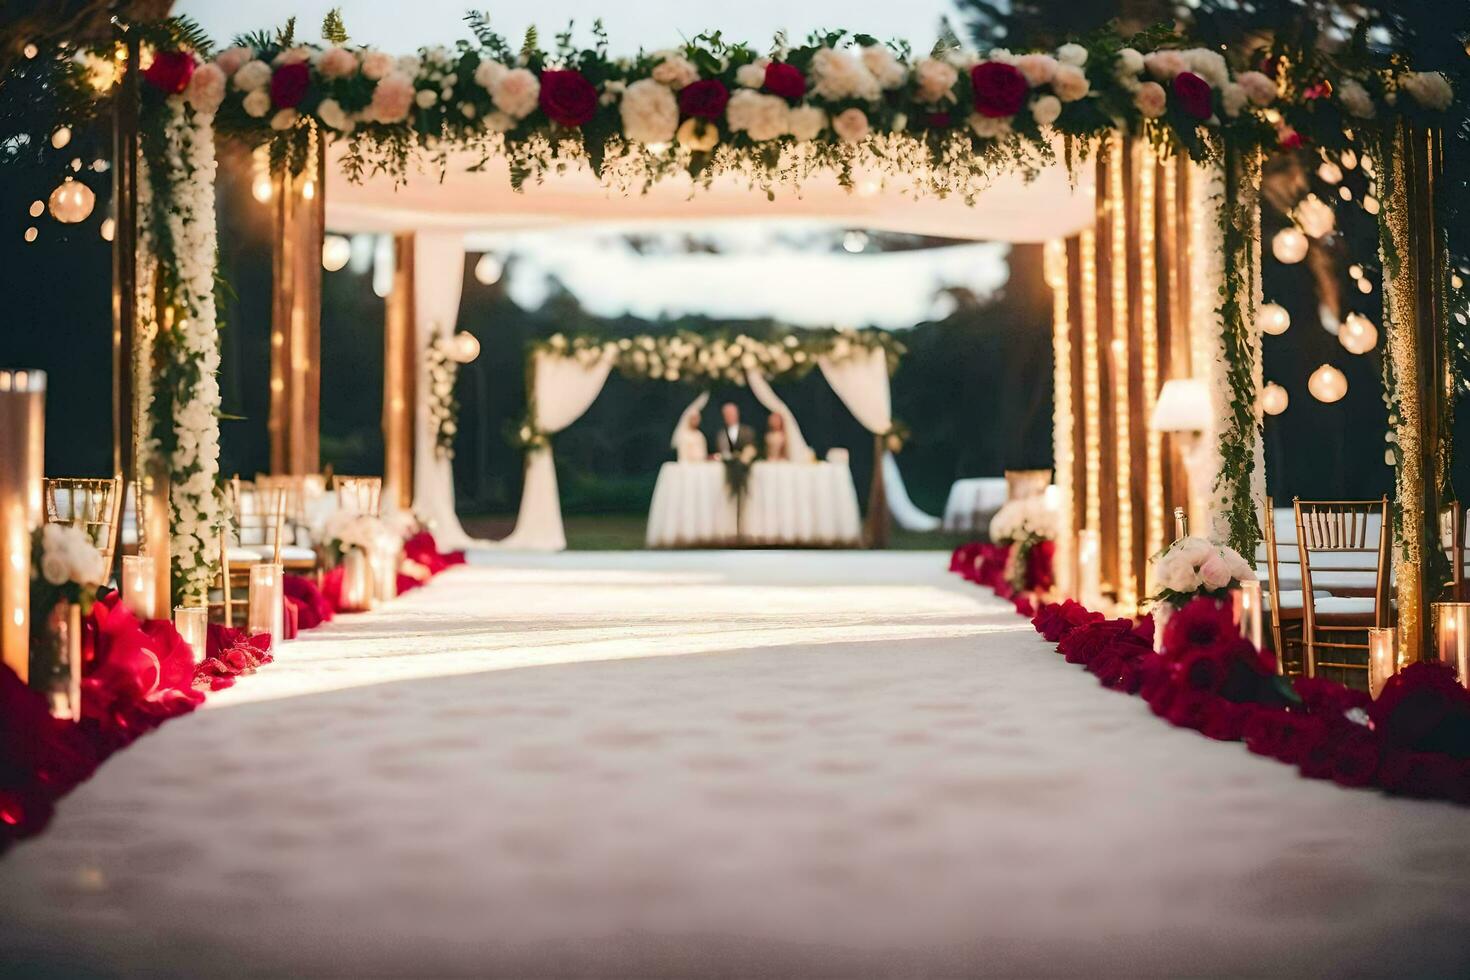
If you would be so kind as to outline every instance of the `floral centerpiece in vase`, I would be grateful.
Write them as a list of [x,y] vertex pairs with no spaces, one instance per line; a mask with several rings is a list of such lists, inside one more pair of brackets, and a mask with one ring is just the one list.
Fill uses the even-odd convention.
[[1007,548],[1002,579],[1011,596],[1041,595],[1050,591],[1055,583],[1053,563],[1058,526],[1057,511],[1044,494],[1009,500],[992,518],[989,529],[992,543]]
[[372,607],[379,592],[377,579],[383,571],[375,571],[375,565],[382,565],[381,560],[374,561],[382,551],[385,539],[394,535],[391,529],[378,516],[347,510],[339,510],[329,515],[323,523],[318,536],[325,566],[331,569],[342,568],[339,607],[342,611],[358,611]]
[[81,529],[48,523],[34,533],[32,547],[32,579],[30,592],[31,636],[30,685],[47,696],[55,716],[77,720],[80,711],[81,651],[81,618],[87,615],[105,574],[105,560],[89,536]]
[[1223,605],[1228,600],[1230,591],[1240,586],[1242,581],[1255,581],[1257,577],[1254,567],[1232,548],[1214,543],[1203,537],[1187,536],[1177,540],[1151,560],[1153,580],[1158,590],[1152,598],[1151,614],[1155,623],[1155,646],[1160,649],[1165,639],[1168,620],[1173,613],[1201,595]]

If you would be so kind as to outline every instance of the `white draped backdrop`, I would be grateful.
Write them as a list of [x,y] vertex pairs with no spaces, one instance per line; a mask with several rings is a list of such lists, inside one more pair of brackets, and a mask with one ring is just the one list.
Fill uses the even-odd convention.
[[[829,384],[860,424],[877,436],[892,430],[891,388],[886,353],[881,349],[875,348],[838,359],[829,354],[819,358],[818,363]],[[910,499],[893,454],[885,451],[882,463],[884,486],[891,514],[902,528],[915,531],[931,531],[939,528],[939,519],[920,510]]]

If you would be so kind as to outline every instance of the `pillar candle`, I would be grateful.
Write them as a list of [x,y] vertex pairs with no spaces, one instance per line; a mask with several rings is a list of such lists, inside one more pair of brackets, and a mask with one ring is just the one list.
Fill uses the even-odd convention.
[[177,606],[174,611],[174,625],[182,639],[188,643],[193,653],[194,664],[198,664],[205,658],[207,645],[208,608],[204,606]]
[[281,565],[268,562],[260,562],[250,567],[249,593],[248,632],[253,635],[270,633],[272,650],[276,650],[284,640],[284,608],[283,569]]
[[142,552],[153,558],[155,579],[154,594],[154,607],[149,618],[166,619],[171,608],[172,591],[171,570],[171,538],[169,492],[169,481],[161,459],[151,462],[140,493],[145,503],[143,509]]
[[122,561],[121,589],[125,606],[140,622],[154,618],[156,604],[156,585],[157,579],[154,558],[150,555],[124,555]]
[[46,375],[38,371],[0,371],[0,657],[24,683],[29,680],[29,618],[32,534],[42,520],[42,465],[44,446],[44,398]]
[[1231,591],[1233,615],[1241,636],[1250,641],[1258,651],[1263,648],[1262,596],[1261,585],[1258,580],[1244,580],[1239,583],[1239,587]]
[[1397,670],[1396,631],[1392,626],[1385,628],[1370,628],[1368,632],[1369,644],[1368,665],[1370,694],[1375,699],[1379,696],[1384,686]]
[[1441,602],[1433,604],[1434,634],[1439,662],[1448,664],[1455,669],[1462,685],[1470,686],[1470,602]]
[[1100,551],[1100,538],[1098,530],[1086,529],[1078,533],[1079,602],[1090,610],[1097,610],[1102,606]]

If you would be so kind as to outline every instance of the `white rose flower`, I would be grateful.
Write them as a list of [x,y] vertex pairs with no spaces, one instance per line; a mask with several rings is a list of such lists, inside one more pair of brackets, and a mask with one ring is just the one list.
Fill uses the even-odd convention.
[[492,100],[498,109],[515,119],[523,119],[538,107],[540,87],[539,80],[534,73],[524,68],[516,68],[506,72],[493,83],[490,92]]
[[698,70],[684,55],[677,53],[669,53],[651,71],[653,80],[677,91],[700,79]]
[[1144,56],[1138,51],[1130,47],[1125,47],[1118,52],[1116,66],[1116,72],[1118,76],[1137,76],[1144,71]]
[[380,51],[373,50],[362,53],[361,73],[366,78],[375,82],[390,73],[395,68],[395,62],[392,56]]
[[761,142],[777,138],[788,133],[790,126],[790,111],[784,99],[745,89],[732,94],[727,107],[727,120],[732,131],[744,131],[753,140]]
[[1222,54],[1214,49],[1196,48],[1185,52],[1185,58],[1191,70],[1209,83],[1213,89],[1222,89],[1230,80],[1229,69]]
[[907,81],[908,73],[906,67],[898,60],[890,49],[881,45],[863,47],[861,55],[862,63],[876,80],[882,89],[892,89],[900,87]]
[[269,112],[271,105],[269,93],[262,89],[257,89],[248,93],[242,102],[242,106],[246,114],[254,118],[263,118]]
[[770,59],[758,59],[757,61],[740,66],[736,71],[736,79],[737,85],[747,88],[758,89],[764,85],[766,69]]
[[53,586],[61,586],[69,581],[69,568],[63,556],[52,553],[43,554],[41,565],[42,577]]
[[249,92],[263,88],[269,83],[272,74],[270,66],[259,60],[251,60],[239,68],[233,77],[232,83],[238,91]]
[[342,108],[336,100],[328,98],[322,100],[318,107],[317,114],[325,125],[332,129],[345,133],[351,133],[355,127],[355,122]]
[[1250,99],[1243,85],[1231,81],[1221,91],[1222,108],[1227,116],[1233,118],[1237,117]]
[[1259,107],[1269,106],[1275,99],[1277,94],[1276,82],[1265,74],[1257,71],[1245,71],[1235,80],[1244,91],[1249,102]]
[[438,94],[432,90],[427,89],[417,91],[415,98],[415,102],[418,107],[422,109],[428,109],[434,106],[438,102],[439,98]]
[[919,61],[915,70],[917,85],[917,97],[920,102],[932,104],[940,102],[953,100],[953,89],[958,80],[958,70],[950,62],[932,58],[926,58]]
[[1080,67],[1086,64],[1088,57],[1088,51],[1084,46],[1074,43],[1067,43],[1057,49],[1057,59],[1065,65]]
[[674,137],[680,120],[677,101],[670,88],[652,77],[636,81],[629,85],[621,102],[620,109],[625,137],[631,141],[645,144],[670,142]]
[[473,76],[474,82],[489,92],[492,88],[495,82],[508,71],[507,67],[497,61],[489,59],[483,61],[477,66]]
[[1002,48],[993,48],[987,54],[984,60],[998,62],[1006,64],[1014,65],[1018,59],[1010,50]]
[[848,52],[825,47],[818,50],[813,57],[810,69],[813,90],[817,95],[830,100],[858,99],[866,101],[877,101],[881,95],[881,89],[877,80],[861,61]]
[[1061,101],[1066,102],[1076,101],[1086,96],[1090,90],[1090,82],[1080,68],[1067,64],[1060,64],[1057,69],[1051,83],[1052,90]]
[[396,61],[396,69],[400,72],[409,76],[413,77],[417,75],[422,65],[421,61],[417,56],[411,55],[405,55],[400,57]]
[[870,125],[866,114],[856,107],[846,109],[833,117],[831,122],[834,133],[845,142],[859,142],[867,137],[870,131]]
[[1031,105],[1031,113],[1036,122],[1042,126],[1049,126],[1055,122],[1061,113],[1062,107],[1061,100],[1055,96],[1049,95],[1044,95],[1033,101]]
[[1399,80],[1399,86],[1411,96],[1417,103],[1425,108],[1437,111],[1442,111],[1448,108],[1453,101],[1453,89],[1447,78],[1440,72],[1431,71],[1427,72],[1407,72]]
[[273,115],[270,121],[270,125],[273,130],[282,131],[292,128],[299,119],[299,113],[295,108],[281,109]]

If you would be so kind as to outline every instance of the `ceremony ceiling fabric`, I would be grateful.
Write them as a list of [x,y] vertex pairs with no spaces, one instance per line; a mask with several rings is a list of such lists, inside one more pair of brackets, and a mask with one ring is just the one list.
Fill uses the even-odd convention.
[[435,171],[413,173],[403,185],[381,174],[356,185],[340,175],[339,161],[346,148],[339,144],[329,151],[330,177],[326,192],[326,222],[333,231],[352,233],[435,231],[466,233],[590,224],[631,225],[734,219],[813,219],[872,229],[961,239],[1029,243],[1070,236],[1094,220],[1093,167],[1080,166],[1074,181],[1060,165],[1047,168],[1030,184],[1018,175],[999,175],[971,206],[961,198],[908,197],[860,178],[860,189],[849,192],[832,175],[816,176],[798,192],[779,188],[773,201],[735,176],[720,177],[709,190],[695,189],[687,176],[671,178],[640,194],[604,188],[586,168],[576,168],[518,192],[511,189],[507,161],[498,157],[479,172],[465,171],[477,158],[470,154],[452,155],[444,179]]

